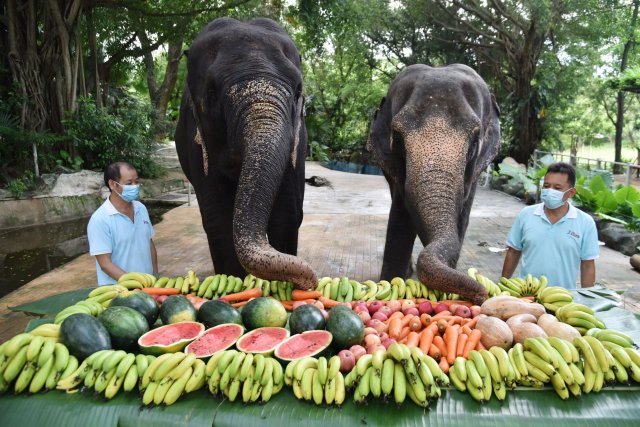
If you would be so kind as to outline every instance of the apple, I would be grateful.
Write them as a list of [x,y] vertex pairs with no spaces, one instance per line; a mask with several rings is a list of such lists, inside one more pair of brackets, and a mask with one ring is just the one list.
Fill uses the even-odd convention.
[[328,318],[328,311],[324,309],[322,309],[321,312],[322,313],[325,320],[329,319]]
[[382,346],[383,346],[387,349],[391,344],[396,343],[396,340],[392,338],[387,338],[381,342]]
[[377,345],[381,344],[381,342],[380,337],[376,334],[371,334],[369,335],[365,335],[364,340],[365,345],[368,347],[373,345]]
[[458,316],[465,318],[470,318],[471,316],[471,312],[469,308],[463,305],[459,305],[456,309],[454,313],[457,317]]
[[371,302],[368,306],[369,313],[372,315],[374,313],[381,308],[385,304],[381,301],[376,301],[378,300]]
[[389,338],[388,334],[385,332],[383,332],[379,334],[379,336],[382,342],[383,341],[386,339]]
[[359,345],[354,345],[348,350],[354,355],[356,362],[362,356],[367,353],[366,349],[363,346]]
[[401,302],[397,300],[391,300],[387,302],[386,307],[388,307],[392,312],[396,312],[401,311]]
[[365,336],[371,334],[379,335],[376,329],[372,327],[365,327],[364,332]]
[[403,311],[403,313],[405,316],[410,314],[412,315],[419,316],[420,314],[418,308],[414,307],[410,307]]
[[460,308],[460,304],[455,303],[451,303],[453,304],[449,305],[448,309],[453,315],[459,306]]
[[368,311],[366,309],[363,311],[361,311],[356,314],[359,316],[363,323],[365,323],[365,324],[372,318]]
[[434,313],[439,313],[443,311],[447,311],[449,308],[446,304],[440,303],[438,303],[435,307],[434,311],[436,312]]
[[470,307],[470,309],[472,317],[475,317],[481,314],[481,307],[477,305],[474,305]]
[[405,313],[406,309],[413,307],[417,306],[416,305],[414,301],[409,299],[406,299],[402,301],[401,308],[402,312]]
[[324,305],[321,301],[317,300],[311,304],[315,306],[318,308],[318,309],[323,310],[325,309]]
[[371,317],[373,319],[377,319],[384,322],[384,321],[388,320],[388,318],[381,310],[377,310]]
[[373,319],[372,317],[372,319],[368,321],[365,325],[366,326],[371,327],[377,330],[379,332],[377,333],[387,332],[388,327],[384,322],[379,320],[380,319]]
[[386,352],[386,348],[380,344],[376,344],[378,345],[367,346],[367,352],[368,354],[372,354],[377,351],[380,350],[382,350]]
[[308,303],[304,301],[294,301],[293,304],[293,310],[294,310],[299,307]]
[[350,371],[354,368],[356,361],[355,356],[350,350],[342,350],[337,354],[340,359],[340,371],[344,373]]
[[377,313],[383,313],[388,319],[394,311],[389,308],[389,307],[385,305],[378,310]]
[[431,302],[429,301],[423,301],[418,304],[418,311],[422,314],[429,314],[433,313],[433,306]]

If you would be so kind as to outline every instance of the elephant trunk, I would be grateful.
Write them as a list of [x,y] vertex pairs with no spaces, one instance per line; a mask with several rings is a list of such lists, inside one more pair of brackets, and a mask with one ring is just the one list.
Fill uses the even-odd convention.
[[[302,259],[295,256],[279,252],[268,243],[267,229],[273,206],[288,162],[292,161],[292,150],[295,144],[291,123],[292,118],[284,100],[289,95],[284,88],[263,81],[263,85],[269,86],[265,92],[263,87],[257,91],[250,85],[230,93],[231,97],[236,97],[235,107],[239,113],[236,130],[244,152],[234,208],[233,232],[234,246],[240,263],[249,273],[268,280],[292,281],[298,288],[311,289],[317,285],[317,276],[309,264]],[[269,93],[272,97],[258,99],[256,93]]]
[[466,158],[466,139],[460,135],[453,144],[450,139],[446,149],[440,144],[423,136],[420,142],[407,140],[406,146],[407,156],[405,192],[410,211],[415,214],[414,221],[419,236],[424,246],[417,260],[417,273],[419,280],[429,286],[444,292],[458,294],[479,305],[487,298],[486,289],[479,283],[455,269],[460,252],[467,218],[462,218],[469,213],[463,213],[465,192],[464,181]]

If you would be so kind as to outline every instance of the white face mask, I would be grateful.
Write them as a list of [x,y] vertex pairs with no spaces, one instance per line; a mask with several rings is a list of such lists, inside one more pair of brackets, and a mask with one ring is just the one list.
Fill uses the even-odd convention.
[[541,199],[546,207],[549,209],[556,209],[564,205],[565,201],[563,199],[564,195],[567,191],[571,190],[571,188],[563,192],[561,191],[549,188],[546,188],[541,190]]

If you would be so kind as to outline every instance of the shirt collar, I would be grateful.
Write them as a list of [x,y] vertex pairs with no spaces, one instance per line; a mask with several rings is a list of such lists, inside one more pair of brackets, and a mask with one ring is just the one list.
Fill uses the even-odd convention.
[[[113,215],[120,214],[120,213],[115,207],[110,200],[108,196],[105,202],[107,213],[109,215]],[[134,214],[138,212],[139,208],[139,206],[134,202],[133,201]]]
[[[570,201],[569,204],[569,209],[567,213],[563,218],[572,219],[578,218],[577,217],[577,209]],[[536,207],[534,214],[538,216],[542,216],[544,213],[544,203],[539,203]]]

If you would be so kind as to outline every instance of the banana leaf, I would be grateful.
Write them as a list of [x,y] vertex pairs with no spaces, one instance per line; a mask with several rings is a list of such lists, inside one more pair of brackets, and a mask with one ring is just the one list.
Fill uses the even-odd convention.
[[15,311],[19,311],[34,315],[53,315],[65,308],[87,298],[89,294],[95,287],[83,288],[58,294],[38,300],[17,306],[9,307],[10,310]]
[[263,405],[248,405],[212,397],[204,389],[183,397],[175,404],[169,407],[144,408],[132,394],[122,393],[110,401],[87,394],[68,394],[56,391],[32,396],[0,396],[0,425],[17,425],[21,427],[64,426],[120,426],[124,427],[143,426],[237,426],[253,425],[285,427],[290,426],[352,426],[356,425],[379,426],[431,426],[474,425],[474,427],[555,425],[570,426],[637,426],[640,418],[640,389],[636,387],[616,387],[562,402],[552,389],[518,389],[510,392],[502,405],[494,399],[486,404],[477,403],[468,394],[449,389],[443,391],[442,397],[432,404],[430,410],[423,410],[407,400],[399,407],[391,403],[384,404],[381,400],[371,402],[365,406],[356,406],[348,399],[342,408],[318,406],[312,403],[298,401],[287,388]]

